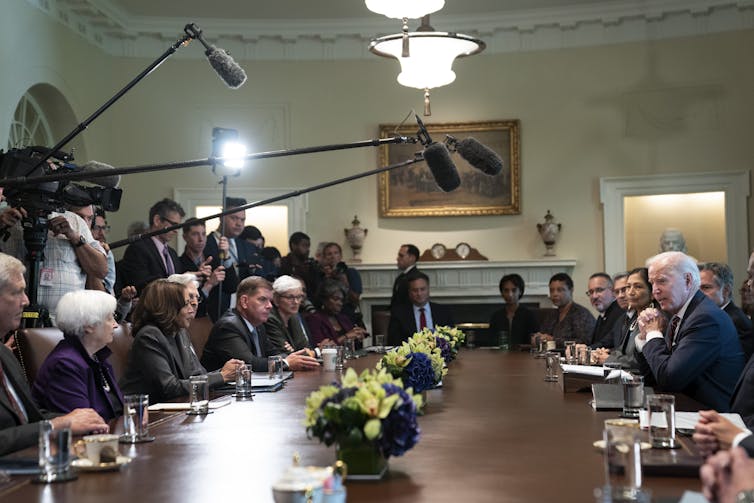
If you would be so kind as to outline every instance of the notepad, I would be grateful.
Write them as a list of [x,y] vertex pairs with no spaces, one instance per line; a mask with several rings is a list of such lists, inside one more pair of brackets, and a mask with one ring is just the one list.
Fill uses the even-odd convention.
[[[176,403],[159,403],[153,404],[148,407],[148,411],[175,411],[190,410],[190,402],[178,402]],[[229,398],[225,398],[220,400],[214,400],[209,402],[209,409],[217,409],[229,405],[233,401]]]

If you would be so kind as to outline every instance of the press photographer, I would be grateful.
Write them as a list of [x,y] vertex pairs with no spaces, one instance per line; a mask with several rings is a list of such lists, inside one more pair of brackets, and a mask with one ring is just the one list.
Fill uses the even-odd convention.
[[93,237],[88,224],[73,211],[92,204],[98,204],[110,211],[118,210],[121,193],[116,187],[119,177],[101,176],[107,167],[98,163],[90,163],[82,168],[71,163],[73,156],[62,152],[53,152],[49,159],[38,168],[38,160],[51,152],[43,147],[28,147],[23,149],[12,149],[6,153],[0,152],[0,180],[8,181],[28,177],[87,171],[93,172],[90,182],[99,185],[90,187],[66,181],[56,181],[33,184],[14,183],[4,187],[4,194],[9,206],[0,217],[3,227],[3,251],[25,261],[28,266],[30,304],[27,325],[47,325],[54,321],[54,310],[59,299],[67,292],[86,288],[87,277],[103,280],[108,272],[105,249]]

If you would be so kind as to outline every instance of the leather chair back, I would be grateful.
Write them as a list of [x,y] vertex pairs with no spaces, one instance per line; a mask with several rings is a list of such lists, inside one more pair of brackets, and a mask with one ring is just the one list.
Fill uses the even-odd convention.
[[18,347],[17,354],[18,358],[27,380],[30,386],[32,385],[42,364],[49,354],[63,338],[63,333],[57,328],[52,327],[48,328],[30,328],[18,331],[16,335],[16,342]]
[[391,314],[390,311],[374,311],[372,314],[372,336],[379,334],[386,335],[387,337]]
[[112,353],[108,360],[113,367],[114,374],[116,381],[120,381],[126,370],[130,351],[133,342],[133,338],[131,334],[131,324],[125,322],[120,324],[118,328],[114,331],[113,341],[108,345]]
[[201,359],[203,352],[203,350],[206,344],[213,325],[212,320],[208,317],[202,317],[200,318],[195,318],[191,321],[189,329],[190,340],[199,359]]

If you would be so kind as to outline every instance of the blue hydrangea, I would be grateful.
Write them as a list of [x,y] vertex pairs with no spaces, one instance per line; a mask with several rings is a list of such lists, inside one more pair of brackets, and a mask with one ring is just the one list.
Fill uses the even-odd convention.
[[451,362],[453,358],[451,347],[449,341],[443,337],[435,337],[436,345],[441,351],[441,355],[445,362],[447,364]]
[[420,435],[415,405],[406,392],[401,388],[393,384],[383,384],[383,388],[389,396],[398,393],[403,401],[400,406],[392,410],[388,416],[382,420],[382,433],[379,439],[379,445],[385,457],[400,456],[413,447],[418,442]]
[[405,388],[411,387],[415,393],[420,393],[425,390],[433,388],[435,384],[435,373],[432,367],[430,358],[424,353],[408,353],[411,360],[409,364],[404,368],[402,377]]

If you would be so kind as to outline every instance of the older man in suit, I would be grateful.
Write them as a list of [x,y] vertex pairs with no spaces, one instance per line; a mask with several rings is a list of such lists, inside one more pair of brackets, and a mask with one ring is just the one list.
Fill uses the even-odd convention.
[[388,341],[390,345],[399,345],[410,337],[424,328],[434,329],[434,327],[444,325],[451,326],[455,325],[450,308],[430,301],[429,277],[422,272],[416,271],[407,277],[409,304],[397,304],[391,308],[391,316],[388,329]]
[[736,330],[729,317],[699,290],[700,278],[698,267],[693,259],[681,252],[663,252],[649,260],[649,278],[653,288],[653,296],[671,320],[669,324],[661,313],[654,309],[645,309],[639,316],[640,333],[636,339],[637,350],[641,353],[639,362],[646,374],[654,376],[658,388],[673,392],[681,392],[709,407],[722,411],[729,411],[730,399],[744,364],[744,356],[739,343]]
[[[272,306],[273,288],[267,279],[251,275],[240,282],[236,295],[236,306],[225,313],[212,328],[202,356],[202,363],[208,370],[218,368],[230,358],[236,358],[251,364],[254,371],[267,371],[267,357],[271,354],[269,342],[263,324],[268,319]],[[287,355],[283,361],[284,368],[292,370],[310,370],[318,368],[319,364],[306,348]]]
[[[39,409],[32,398],[29,386],[13,353],[4,345],[0,343],[0,455],[33,446],[37,443],[39,428],[38,422],[47,419],[51,420],[55,428],[59,428],[68,421],[74,434],[84,434],[92,432],[108,432],[108,426],[94,409],[76,409],[65,415],[51,414]],[[20,261],[6,254],[0,253],[0,332],[2,336],[18,328],[24,308],[30,303],[25,292],[24,267]]]

